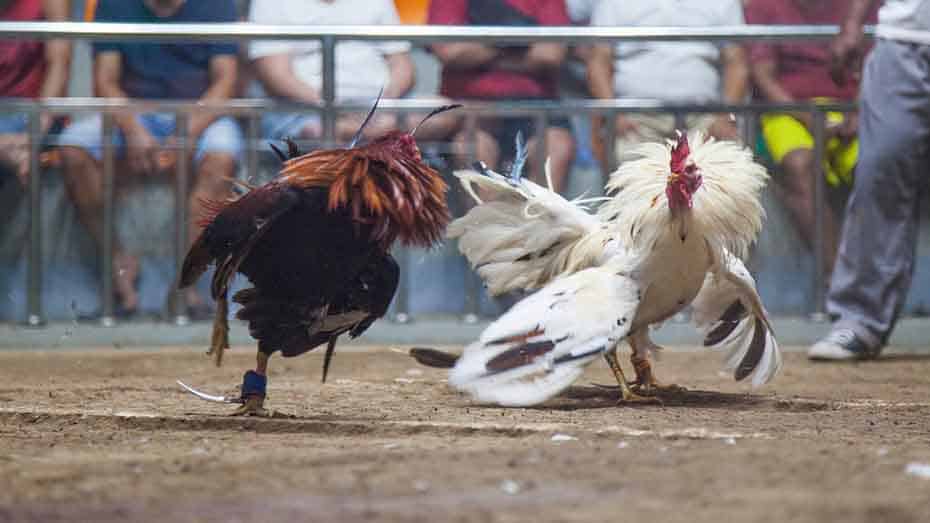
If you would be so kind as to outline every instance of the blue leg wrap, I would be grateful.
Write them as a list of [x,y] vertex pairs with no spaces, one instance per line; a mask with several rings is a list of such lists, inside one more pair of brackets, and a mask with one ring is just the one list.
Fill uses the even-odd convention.
[[252,370],[248,370],[244,375],[241,391],[242,398],[246,398],[252,396],[259,396],[264,397],[266,393],[267,377],[259,374]]

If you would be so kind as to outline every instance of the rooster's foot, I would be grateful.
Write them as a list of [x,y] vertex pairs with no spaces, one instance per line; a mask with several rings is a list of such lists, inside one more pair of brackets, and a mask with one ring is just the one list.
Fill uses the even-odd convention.
[[639,403],[662,404],[658,398],[642,396],[633,392],[629,386],[617,359],[615,350],[609,350],[604,353],[607,362],[614,375],[619,387],[621,393],[621,397],[617,403],[618,405]]
[[621,389],[621,397],[617,402],[618,405],[631,404],[647,404],[662,405],[663,401],[657,396],[643,395],[638,394],[627,388],[628,389]]
[[244,403],[231,413],[230,416],[248,416],[269,417],[273,417],[273,413],[263,408],[264,396],[252,396],[244,400]]
[[634,356],[631,360],[638,378],[628,384],[633,390],[640,394],[648,396],[652,396],[663,393],[679,393],[688,390],[681,386],[674,384],[661,384],[655,377],[652,371],[650,361],[646,358],[637,358]]

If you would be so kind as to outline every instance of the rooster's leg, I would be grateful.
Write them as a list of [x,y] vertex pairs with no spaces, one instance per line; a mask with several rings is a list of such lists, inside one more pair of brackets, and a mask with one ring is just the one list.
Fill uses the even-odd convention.
[[228,302],[225,292],[216,299],[217,308],[212,331],[211,342],[207,355],[212,355],[217,368],[221,365],[223,354],[229,346]]
[[259,351],[257,355],[257,362],[255,370],[251,370],[245,373],[241,390],[241,397],[243,404],[232,413],[233,416],[250,416],[275,417],[275,412],[264,409],[263,404],[266,396],[267,374],[267,366],[269,355]]
[[610,368],[613,373],[621,391],[621,398],[618,403],[625,403],[640,402],[655,403],[660,402],[657,398],[651,397],[641,396],[633,392],[628,384],[618,360],[617,355],[617,345],[603,354]]
[[657,346],[649,339],[647,331],[642,330],[634,333],[628,338],[632,349],[631,362],[636,373],[636,380],[632,383],[636,391],[643,394],[654,394],[658,392],[679,392],[687,389],[674,384],[662,384],[654,376],[649,359],[650,352],[661,350],[661,347]]

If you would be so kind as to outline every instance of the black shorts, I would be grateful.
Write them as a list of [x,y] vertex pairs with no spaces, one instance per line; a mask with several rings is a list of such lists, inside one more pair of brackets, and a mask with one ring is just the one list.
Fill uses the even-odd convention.
[[[515,139],[518,131],[522,131],[526,140],[537,135],[536,122],[534,117],[520,116],[505,116],[489,118],[479,118],[478,127],[492,136],[498,144],[501,154],[501,159],[511,159],[515,153]],[[549,128],[561,128],[571,132],[573,127],[568,116],[556,115],[547,120]]]

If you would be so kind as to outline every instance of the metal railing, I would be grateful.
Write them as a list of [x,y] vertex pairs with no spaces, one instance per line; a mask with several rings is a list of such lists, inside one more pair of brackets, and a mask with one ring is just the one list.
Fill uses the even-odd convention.
[[[29,192],[30,215],[27,286],[27,324],[37,326],[45,323],[41,300],[42,268],[40,213],[39,116],[44,112],[104,112],[104,136],[113,132],[112,114],[119,112],[174,112],[181,120],[194,112],[206,111],[243,116],[247,121],[246,167],[253,175],[258,168],[256,143],[260,113],[267,111],[316,111],[323,115],[324,141],[332,143],[337,115],[343,112],[367,111],[366,105],[335,103],[335,42],[342,40],[405,40],[422,43],[475,40],[494,43],[521,43],[543,41],[575,43],[610,42],[629,40],[708,40],[713,41],[827,39],[839,33],[836,26],[739,26],[710,28],[694,27],[544,27],[378,26],[275,26],[244,24],[135,24],[60,22],[0,22],[0,38],[200,41],[277,39],[322,41],[323,75],[322,103],[315,105],[274,102],[270,100],[236,99],[218,103],[182,101],[145,101],[90,98],[86,99],[0,100],[0,111],[28,113],[32,138]],[[734,113],[753,117],[766,112],[803,111],[813,114],[815,151],[822,152],[825,141],[825,114],[829,111],[847,111],[855,109],[850,103],[736,104],[670,104],[656,100],[588,100],[571,99],[554,101],[467,101],[471,126],[477,117],[487,115],[532,115],[536,126],[544,129],[554,114],[600,113],[607,117],[606,157],[613,163],[614,115],[627,112],[702,113]],[[102,325],[115,325],[112,285],[112,256],[114,245],[114,152],[111,140],[104,140],[104,229],[101,300],[103,305]],[[822,320],[825,305],[822,231],[825,191],[821,162],[815,162],[816,266],[814,280],[816,316]],[[186,162],[178,161],[175,188],[175,258],[179,268],[186,248],[186,225],[187,179]],[[432,109],[437,101],[428,99],[383,100],[382,110],[402,113]],[[466,286],[465,317],[478,317],[478,287]],[[396,317],[406,318],[407,286],[403,282],[395,309]],[[175,323],[186,323],[180,294],[174,294]],[[184,136],[177,136],[179,144],[186,151],[190,146]],[[538,147],[541,158],[545,155],[545,147]]]

